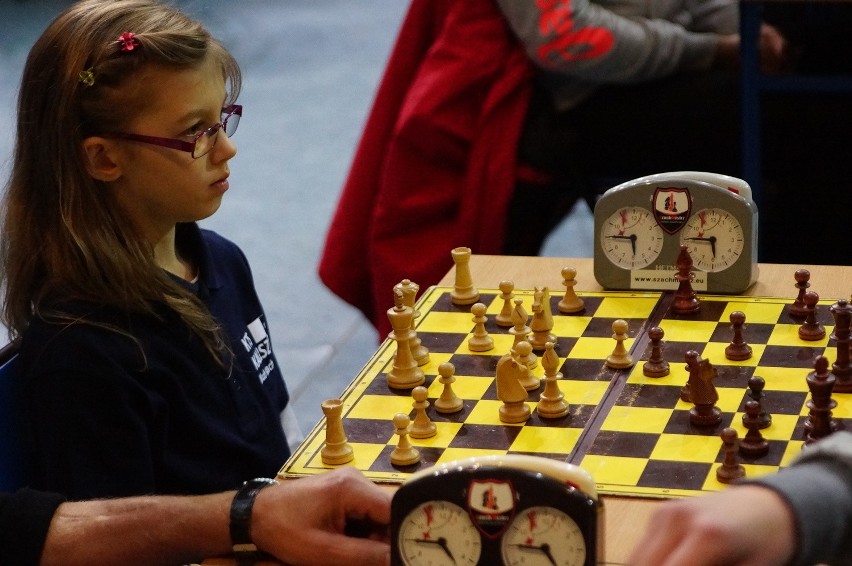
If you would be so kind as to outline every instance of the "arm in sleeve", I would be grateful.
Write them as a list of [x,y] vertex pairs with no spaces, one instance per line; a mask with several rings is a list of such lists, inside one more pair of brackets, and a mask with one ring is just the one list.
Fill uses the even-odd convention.
[[13,494],[0,494],[0,555],[5,563],[23,566],[38,566],[49,528],[56,509],[64,502],[64,498],[55,494],[38,492],[28,489],[23,489]]
[[498,5],[534,63],[551,72],[594,83],[635,83],[669,76],[680,71],[705,69],[711,66],[715,57],[717,38],[715,33],[689,31],[680,24],[662,19],[624,17],[588,0],[497,0]]
[[799,541],[799,550],[793,565],[802,566],[816,563],[849,564],[849,558],[852,554],[852,432],[839,432],[811,446],[807,446],[791,466],[775,474],[756,479],[751,482],[771,488],[782,496],[794,512]]

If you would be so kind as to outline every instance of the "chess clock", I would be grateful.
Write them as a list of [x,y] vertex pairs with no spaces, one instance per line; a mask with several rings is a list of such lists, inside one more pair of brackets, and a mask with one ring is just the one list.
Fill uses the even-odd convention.
[[516,455],[474,457],[436,465],[411,476],[393,496],[391,524],[392,566],[472,566],[477,565],[500,566],[593,566],[603,559],[603,508],[590,475],[577,466],[540,457]]
[[686,245],[694,264],[693,289],[702,293],[740,294],[756,281],[758,273],[757,260],[757,227],[758,213],[748,184],[737,178],[706,172],[683,171],[664,173],[638,178],[607,190],[596,203],[594,211],[594,275],[599,284],[606,289],[623,290],[677,290],[676,261],[682,244]]

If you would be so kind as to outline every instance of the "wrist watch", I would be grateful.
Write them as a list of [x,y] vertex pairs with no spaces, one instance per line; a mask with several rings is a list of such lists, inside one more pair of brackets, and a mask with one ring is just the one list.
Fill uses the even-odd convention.
[[231,505],[229,526],[234,554],[239,565],[250,564],[262,557],[252,540],[250,535],[252,510],[257,494],[265,487],[279,484],[276,480],[268,478],[255,478],[244,483],[235,495]]

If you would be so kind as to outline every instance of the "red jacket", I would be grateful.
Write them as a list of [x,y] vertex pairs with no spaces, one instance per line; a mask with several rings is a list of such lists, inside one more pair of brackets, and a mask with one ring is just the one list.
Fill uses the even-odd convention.
[[386,68],[327,237],[319,268],[320,279],[337,295],[362,310],[384,337],[391,329],[386,311],[393,306],[393,286],[406,277],[424,288],[435,284],[452,267],[451,248],[466,245],[479,254],[501,253],[507,208],[516,179],[516,147],[532,86],[532,66],[492,0],[413,0]]

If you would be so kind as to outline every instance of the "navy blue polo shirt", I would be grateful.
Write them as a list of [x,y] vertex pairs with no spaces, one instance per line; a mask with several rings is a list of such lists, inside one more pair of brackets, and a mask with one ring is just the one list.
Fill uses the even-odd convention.
[[288,402],[288,393],[271,346],[266,318],[255,290],[247,259],[235,244],[192,223],[178,226],[177,241],[181,253],[196,260],[200,277],[191,287],[221,326],[231,352],[218,364],[195,334],[171,311],[162,306],[156,315],[133,313],[91,302],[65,301],[60,306],[75,322],[34,320],[25,334],[19,359],[23,388],[24,425],[34,487],[63,494],[73,499],[153,493],[194,494],[233,489],[252,477],[275,475],[290,454],[279,417]]

